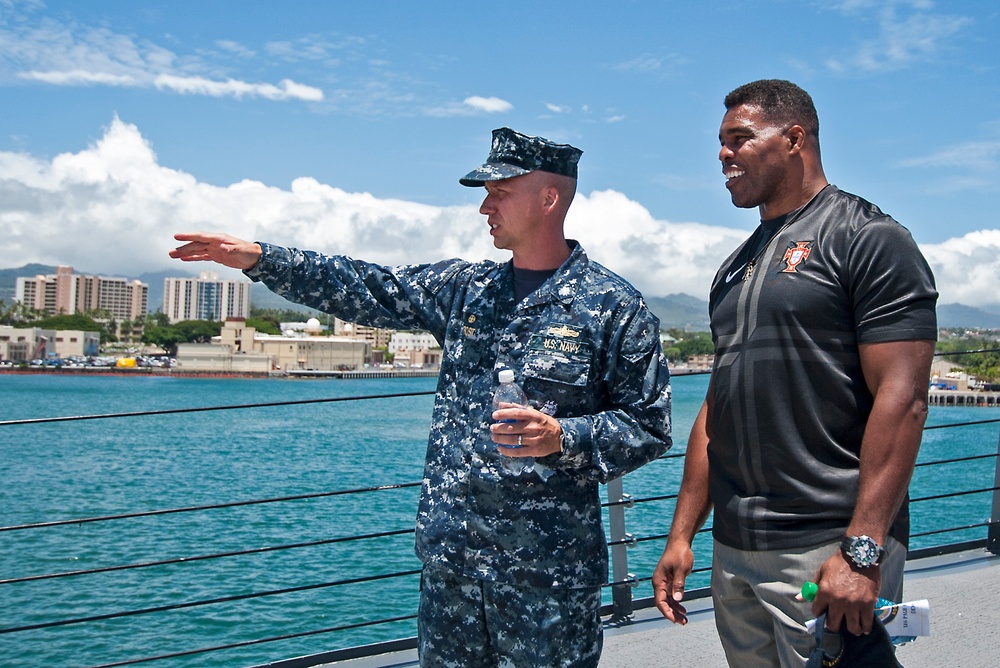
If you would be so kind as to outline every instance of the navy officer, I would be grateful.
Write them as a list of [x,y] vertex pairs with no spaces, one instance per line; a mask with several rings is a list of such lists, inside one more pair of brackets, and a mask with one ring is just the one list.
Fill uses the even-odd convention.
[[[416,551],[423,564],[418,622],[419,654],[422,666],[597,666],[601,651],[601,587],[607,578],[607,546],[601,518],[599,485],[659,457],[671,445],[669,375],[659,339],[659,323],[635,287],[589,258],[579,243],[564,237],[564,221],[576,191],[580,149],[503,128],[494,131],[488,160],[459,180],[463,185],[487,190],[479,212],[486,216],[494,245],[513,254],[508,262],[448,260],[430,264],[392,267],[210,233],[176,234],[181,245],[169,254],[183,261],[213,261],[238,269],[282,296],[352,322],[375,327],[431,331],[443,350],[416,524]],[[530,405],[493,411],[491,399],[500,368],[512,368],[523,385]],[[534,466],[513,468],[501,465],[503,456],[534,458]]]

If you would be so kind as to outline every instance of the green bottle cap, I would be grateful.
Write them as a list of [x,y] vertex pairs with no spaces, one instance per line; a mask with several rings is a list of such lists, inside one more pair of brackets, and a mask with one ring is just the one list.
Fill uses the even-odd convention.
[[801,590],[801,597],[807,601],[813,601],[818,591],[818,586],[815,582],[807,581],[803,583]]

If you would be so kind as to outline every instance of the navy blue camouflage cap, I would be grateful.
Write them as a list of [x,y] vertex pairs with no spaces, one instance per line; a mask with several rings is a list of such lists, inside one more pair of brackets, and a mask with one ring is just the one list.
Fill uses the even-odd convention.
[[543,138],[525,135],[505,127],[493,130],[492,147],[486,163],[475,169],[459,180],[462,185],[472,187],[482,186],[488,181],[494,181],[515,177],[534,171],[545,171],[570,177],[577,178],[577,164],[583,151],[567,144],[558,144]]

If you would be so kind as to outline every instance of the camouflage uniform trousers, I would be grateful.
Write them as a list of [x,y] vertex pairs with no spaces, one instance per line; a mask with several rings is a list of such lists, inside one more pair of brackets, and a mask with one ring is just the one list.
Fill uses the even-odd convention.
[[422,574],[418,621],[419,665],[425,668],[483,668],[488,667],[521,668],[594,668],[598,665],[603,644],[600,614],[601,587],[564,589],[519,586],[476,579],[457,574],[441,566],[425,565]]

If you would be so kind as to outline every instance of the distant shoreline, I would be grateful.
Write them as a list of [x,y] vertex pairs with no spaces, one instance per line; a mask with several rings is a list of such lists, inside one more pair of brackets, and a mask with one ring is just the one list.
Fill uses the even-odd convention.
[[41,374],[55,375],[142,377],[223,378],[324,378],[341,379],[437,377],[437,370],[387,370],[325,371],[299,370],[275,372],[261,372],[192,370],[158,367],[72,367],[1,367],[0,373],[27,375]]
[[[0,373],[28,375],[33,374],[123,376],[144,376],[198,378],[269,378],[340,379],[345,380],[371,378],[397,378],[436,377],[439,370],[421,369],[367,369],[352,371],[295,370],[275,372],[201,371],[159,367],[138,367],[130,368],[108,367],[77,367],[73,368],[61,367],[0,367]],[[709,369],[680,368],[670,368],[670,375],[675,376],[702,374],[709,373]]]

